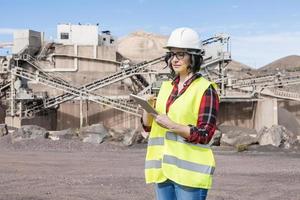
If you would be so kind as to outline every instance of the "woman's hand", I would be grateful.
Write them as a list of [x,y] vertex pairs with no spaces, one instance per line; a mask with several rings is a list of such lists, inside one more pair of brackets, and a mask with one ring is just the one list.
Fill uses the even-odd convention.
[[[147,101],[148,101],[149,104],[154,108],[156,103],[156,99],[157,99],[154,95],[150,94],[147,94],[142,97]],[[145,109],[143,113],[149,115],[153,117],[157,116],[152,114],[147,113],[147,112]]]
[[156,123],[157,123],[163,127],[166,128],[170,129],[174,127],[175,123],[166,115],[164,114],[160,114],[162,115],[157,115],[155,118]]
[[167,115],[163,114],[159,115],[158,114],[155,118],[156,123],[157,123],[161,126],[170,130],[170,131],[175,133],[179,135],[184,138],[188,138],[190,135],[190,127],[186,125],[184,125],[178,124],[171,120]]
[[[146,126],[150,126],[152,125],[153,117],[156,117],[153,115],[148,113],[144,110],[143,109],[143,114],[142,116],[144,125]],[[152,95],[146,94],[148,95],[144,95],[143,98],[146,99],[151,106],[154,107],[156,102],[156,97],[153,95]]]
[[146,94],[148,95],[144,95],[143,98],[146,99],[151,106],[154,107],[156,102],[156,97],[155,96],[151,94]]

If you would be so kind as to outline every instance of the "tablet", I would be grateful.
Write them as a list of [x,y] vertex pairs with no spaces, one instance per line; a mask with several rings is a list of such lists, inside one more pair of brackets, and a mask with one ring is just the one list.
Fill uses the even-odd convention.
[[130,94],[130,98],[131,97],[140,105],[142,105],[140,106],[150,114],[157,115],[158,115],[158,113],[148,102],[148,101],[143,98],[133,94]]

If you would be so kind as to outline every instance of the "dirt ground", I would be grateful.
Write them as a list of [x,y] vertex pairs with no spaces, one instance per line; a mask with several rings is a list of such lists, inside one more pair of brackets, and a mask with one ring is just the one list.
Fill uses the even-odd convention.
[[[130,147],[123,147],[115,143],[105,143],[98,145],[86,144],[79,141],[68,140],[52,141],[44,139],[36,140],[30,140],[23,142],[11,143],[8,135],[0,139],[0,200],[7,200],[86,200],[148,200],[155,199],[153,185],[145,185],[143,170],[146,144],[141,144]],[[296,200],[300,199],[300,153],[292,152],[284,152],[280,150],[253,150],[238,153],[231,149],[215,148],[215,153],[217,168],[215,172],[213,188],[209,192],[208,200],[242,200],[253,199],[260,200],[273,199]]]

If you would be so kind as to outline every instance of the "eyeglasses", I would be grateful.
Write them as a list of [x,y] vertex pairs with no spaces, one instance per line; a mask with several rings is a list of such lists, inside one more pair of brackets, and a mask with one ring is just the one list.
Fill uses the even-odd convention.
[[167,57],[170,59],[174,58],[174,55],[178,60],[182,60],[185,56],[187,53],[185,52],[167,52]]

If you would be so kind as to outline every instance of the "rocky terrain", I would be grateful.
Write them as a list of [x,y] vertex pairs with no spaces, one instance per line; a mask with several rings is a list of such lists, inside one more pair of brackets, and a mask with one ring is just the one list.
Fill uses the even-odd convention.
[[[0,200],[54,200],[58,199],[65,200],[82,200],[91,199],[116,200],[120,199],[127,200],[155,200],[153,185],[145,185],[143,169],[146,146],[144,141],[135,139],[133,144],[126,143],[124,137],[110,130],[105,133],[96,132],[96,127],[103,130],[101,125],[95,125],[86,129],[85,136],[77,135],[71,130],[67,130],[59,132],[48,132],[39,127],[23,127],[17,130],[11,130],[0,138]],[[208,200],[245,200],[254,198],[258,200],[278,199],[293,200],[300,198],[299,190],[300,184],[300,153],[294,148],[286,148],[280,143],[279,147],[268,144],[260,147],[259,143],[244,146],[223,144],[227,141],[220,139],[221,146],[213,146],[217,165],[214,177],[213,188],[209,191]],[[232,127],[222,127],[222,136],[240,133],[245,134],[250,131],[243,129],[233,131]],[[275,127],[264,132],[265,138],[273,133],[282,131],[282,127]],[[90,138],[89,134],[99,135],[99,137]],[[134,135],[127,131],[125,135]],[[252,137],[253,132],[247,137]],[[85,138],[91,139],[84,142]]]

